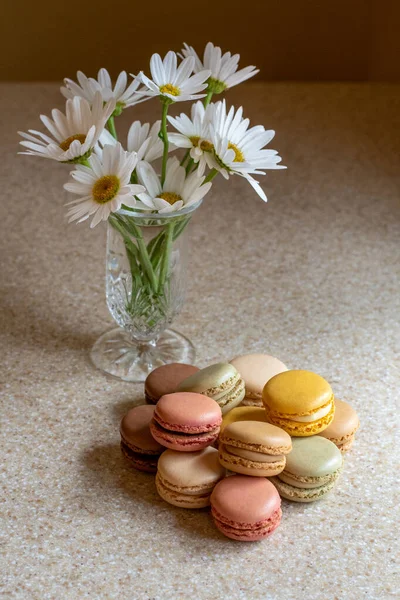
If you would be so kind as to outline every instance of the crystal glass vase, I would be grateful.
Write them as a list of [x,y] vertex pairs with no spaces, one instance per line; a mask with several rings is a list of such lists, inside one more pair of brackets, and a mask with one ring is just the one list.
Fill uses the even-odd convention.
[[108,308],[118,327],[105,332],[95,343],[91,352],[91,358],[96,367],[123,380],[139,382],[144,381],[149,372],[160,365],[173,362],[193,363],[195,355],[194,347],[191,342],[178,332],[167,328],[180,310],[185,298],[186,280],[188,226],[194,211],[199,207],[199,203],[178,212],[152,215],[141,212],[122,210],[111,215],[107,224],[106,278],[106,296]]

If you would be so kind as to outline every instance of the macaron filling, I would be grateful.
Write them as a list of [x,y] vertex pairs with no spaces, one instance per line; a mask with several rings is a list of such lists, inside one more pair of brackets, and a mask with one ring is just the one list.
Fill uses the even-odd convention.
[[222,422],[222,416],[219,416],[217,420],[216,418],[213,423],[203,423],[200,425],[189,424],[179,423],[171,423],[166,421],[158,414],[156,409],[153,419],[153,423],[157,423],[162,429],[177,432],[181,434],[193,434],[219,431],[219,427]]
[[277,526],[281,520],[282,512],[280,507],[273,512],[269,517],[263,520],[252,523],[250,522],[237,522],[229,519],[220,513],[212,505],[211,512],[216,524],[224,533],[228,531],[242,536],[247,534],[252,536],[258,533],[263,534],[272,532]]
[[335,482],[341,472],[341,468],[331,473],[323,476],[317,477],[301,477],[290,473],[286,470],[279,474],[278,477],[280,480],[288,484],[293,487],[298,487],[304,489],[308,489],[317,488],[325,485],[331,482]]
[[154,419],[150,426],[152,431],[158,433],[159,435],[173,438],[175,440],[180,439],[184,444],[185,440],[189,443],[195,439],[198,440],[202,439],[206,440],[215,437],[217,437],[220,429],[219,427],[215,427],[206,431],[194,432],[181,431],[179,430],[175,431],[170,428],[166,428],[161,425]]
[[[221,395],[213,398],[217,401],[222,410],[228,405],[232,403],[233,404],[238,404],[243,398],[245,394],[245,389],[243,380],[239,378],[235,385],[233,389],[229,389]],[[205,395],[209,394],[205,391]]]
[[296,416],[294,420],[298,422],[305,423],[311,422],[322,419],[324,417],[329,414],[332,409],[332,402],[329,403],[311,414],[304,416]]
[[248,450],[223,443],[221,446],[227,453],[237,457],[243,458],[249,461],[252,461],[266,463],[273,463],[282,461],[285,458],[283,454],[279,455],[271,455],[260,452]]

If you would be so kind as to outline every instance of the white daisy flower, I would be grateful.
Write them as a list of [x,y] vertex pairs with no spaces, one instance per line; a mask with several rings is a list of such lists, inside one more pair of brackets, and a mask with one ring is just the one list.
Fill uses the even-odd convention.
[[206,164],[204,153],[212,151],[213,147],[209,139],[210,134],[209,129],[209,120],[213,109],[211,104],[206,109],[200,100],[192,105],[191,110],[191,119],[184,113],[177,117],[167,116],[168,120],[171,124],[179,133],[168,133],[168,139],[176,146],[182,148],[190,149],[190,156],[195,163],[199,163],[198,172],[199,175],[203,175]]
[[227,180],[230,174],[236,174],[246,178],[263,200],[268,200],[259,184],[251,175],[256,174],[263,174],[265,169],[282,169],[287,167],[280,165],[281,158],[275,150],[263,148],[273,139],[275,132],[271,130],[265,130],[263,126],[256,126],[249,129],[250,119],[243,119],[243,110],[241,106],[235,113],[234,106],[226,113],[226,102],[222,101],[215,104],[211,113],[210,130],[210,139],[213,145],[213,152],[205,155],[209,167],[219,170]]
[[211,70],[211,75],[208,84],[208,90],[218,94],[224,91],[225,89],[230,88],[256,75],[259,71],[256,67],[250,66],[237,70],[240,57],[240,55],[236,54],[232,56],[230,52],[222,53],[221,48],[214,45],[208,41],[204,51],[203,60],[202,62],[193,47],[189,46],[185,43],[181,53],[185,57],[193,56],[195,60],[194,71],[196,73],[206,69]]
[[79,70],[77,73],[78,84],[69,78],[64,79],[65,86],[60,88],[62,93],[66,98],[73,98],[76,96],[84,97],[89,103],[93,103],[96,92],[100,92],[104,103],[114,98],[116,105],[116,113],[120,113],[123,109],[144,101],[148,99],[135,94],[141,83],[138,78],[134,78],[132,82],[127,86],[127,74],[124,70],[120,73],[113,89],[111,78],[107,70],[103,68],[98,71],[97,80],[93,78],[89,78]]
[[186,173],[176,157],[173,157],[168,160],[164,185],[162,186],[160,180],[152,166],[148,163],[143,161],[137,165],[138,180],[147,188],[145,193],[139,194],[138,198],[141,202],[140,208],[158,211],[160,214],[178,211],[183,208],[194,204],[201,200],[209,191],[212,185],[210,181],[202,185],[205,177],[199,177],[195,171],[186,178]]
[[149,123],[142,124],[138,121],[133,122],[128,132],[127,145],[128,151],[135,151],[138,156],[138,162],[143,161],[152,162],[163,155],[163,143],[159,137],[161,122],[159,119],[150,127]]
[[[150,127],[149,123],[142,124],[140,121],[133,122],[129,130],[127,140],[127,147],[128,151],[137,153],[138,159],[138,163],[143,160],[148,162],[152,162],[162,156],[164,147],[162,142],[158,135],[160,130],[161,122],[159,119]],[[110,132],[105,128],[99,139],[100,146],[111,145],[115,145],[117,142]],[[96,153],[101,157],[101,147],[96,149]],[[169,151],[174,149],[171,143]]]
[[65,115],[57,109],[52,110],[53,120],[42,114],[40,118],[49,131],[52,137],[35,130],[29,130],[30,133],[18,132],[26,140],[19,143],[29,150],[20,154],[34,155],[63,162],[77,162],[88,157],[97,143],[107,121],[115,110],[115,101],[111,100],[103,106],[103,100],[100,92],[95,93],[92,107],[86,99],[77,96],[72,99],[68,99],[66,103],[66,111]]
[[65,184],[64,188],[68,191],[81,196],[68,204],[73,206],[68,210],[69,222],[77,220],[81,222],[94,215],[90,227],[94,227],[101,221],[107,220],[110,214],[119,210],[122,204],[131,207],[135,206],[136,202],[134,195],[144,192],[145,188],[141,185],[130,184],[130,178],[137,162],[137,153],[130,153],[123,150],[122,145],[118,143],[114,145],[105,145],[101,159],[93,153],[89,160],[90,168],[82,165],[77,165],[76,170],[71,173],[72,181]]
[[177,54],[172,51],[168,51],[163,61],[159,54],[153,54],[151,58],[150,65],[152,80],[150,79],[141,72],[138,77],[148,89],[138,91],[138,95],[153,96],[160,96],[172,102],[194,100],[204,97],[206,94],[198,94],[207,87],[207,83],[203,83],[210,77],[210,70],[202,70],[191,76],[194,66],[195,61],[194,57],[185,58],[177,68]]

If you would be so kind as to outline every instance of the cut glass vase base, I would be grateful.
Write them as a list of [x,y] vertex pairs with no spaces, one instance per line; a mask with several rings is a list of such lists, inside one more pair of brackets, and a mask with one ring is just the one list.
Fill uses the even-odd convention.
[[171,329],[165,330],[156,342],[146,343],[135,342],[128,333],[121,328],[117,327],[104,333],[94,344],[91,351],[91,360],[97,368],[122,380],[132,382],[144,382],[148,374],[157,367],[166,364],[175,362],[193,364],[195,357],[195,350],[193,344],[181,334]]

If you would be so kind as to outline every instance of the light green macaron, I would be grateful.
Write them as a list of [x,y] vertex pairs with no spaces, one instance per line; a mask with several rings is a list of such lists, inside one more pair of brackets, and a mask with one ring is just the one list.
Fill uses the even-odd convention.
[[219,405],[223,414],[238,406],[245,396],[245,386],[244,382],[236,368],[232,365],[228,363],[217,363],[202,369],[181,382],[176,391],[181,392],[194,392],[203,394],[215,400]]
[[321,499],[332,490],[341,471],[343,462],[342,454],[335,444],[320,436],[301,438],[292,438],[292,451],[287,455],[285,469],[277,476],[271,479],[282,497],[297,502],[310,502]]

